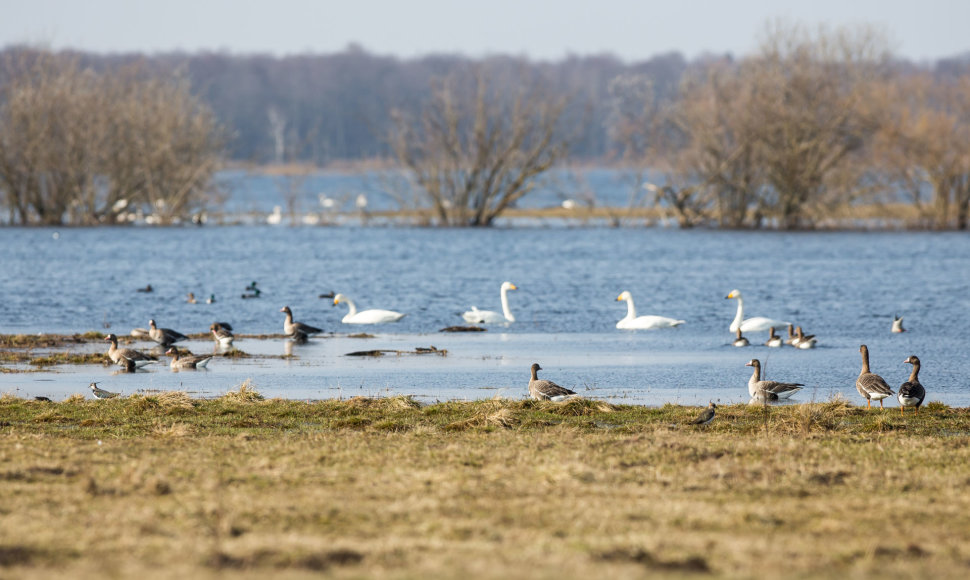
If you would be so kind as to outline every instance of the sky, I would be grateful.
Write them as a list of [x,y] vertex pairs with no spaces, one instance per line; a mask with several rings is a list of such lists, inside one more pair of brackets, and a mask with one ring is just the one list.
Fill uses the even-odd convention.
[[753,53],[770,21],[831,26],[876,25],[888,38],[891,51],[898,56],[920,62],[970,53],[970,2],[962,0],[481,0],[71,0],[0,0],[0,45],[29,44],[106,53],[130,52],[215,51],[243,54],[323,54],[339,52],[355,43],[371,53],[409,58],[440,52],[475,57],[496,54],[526,56],[536,60],[559,60],[570,55],[612,54],[632,63],[675,50],[692,59],[705,53],[743,55]]

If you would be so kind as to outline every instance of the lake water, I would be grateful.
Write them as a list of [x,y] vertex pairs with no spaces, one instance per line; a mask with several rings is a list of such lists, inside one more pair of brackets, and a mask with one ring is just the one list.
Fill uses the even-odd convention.
[[[526,396],[530,364],[538,361],[544,370],[540,375],[595,399],[651,405],[747,402],[748,359],[761,358],[769,378],[807,384],[793,401],[827,400],[838,392],[860,404],[853,385],[860,368],[859,344],[869,344],[873,369],[896,388],[908,377],[907,355],[920,356],[929,400],[970,407],[970,236],[953,233],[763,233],[626,228],[538,227],[465,229],[323,227],[209,226],[176,228],[0,229],[0,333],[72,333],[96,330],[125,334],[155,318],[160,325],[188,333],[205,332],[213,321],[230,321],[239,334],[282,333],[282,305],[292,307],[296,318],[332,333],[296,346],[285,340],[238,339],[236,347],[253,355],[294,354],[294,358],[215,359],[205,371],[172,373],[166,364],[137,374],[115,374],[115,369],[96,365],[58,367],[43,373],[0,373],[0,392],[63,398],[98,380],[103,388],[130,394],[150,389],[187,390],[199,396],[217,396],[249,379],[265,396],[304,399],[374,395],[413,395],[424,401]],[[738,304],[724,298],[735,287],[744,293],[746,316],[769,316],[793,321],[819,337],[818,349],[733,348],[728,328]],[[499,311],[499,285],[506,279],[518,285],[509,298],[517,322],[480,333],[451,334],[437,332],[443,327],[463,324],[459,314],[473,305]],[[342,325],[345,309],[317,296],[332,291],[346,293],[362,308],[384,308],[408,313],[400,323],[372,326]],[[629,289],[641,314],[658,314],[687,320],[681,328],[650,331],[620,331],[614,326],[627,310],[615,297]],[[449,354],[347,358],[349,351],[379,349],[406,350],[433,345]],[[255,279],[264,293],[257,299],[241,299],[245,286]],[[893,313],[903,314],[908,333],[890,334]],[[215,304],[186,304],[187,291],[201,298],[215,294]],[[211,341],[185,344],[196,353],[212,349]],[[347,336],[363,330],[375,336],[366,340]],[[749,335],[753,345],[763,344],[766,335]],[[148,283],[153,293],[135,292]]]

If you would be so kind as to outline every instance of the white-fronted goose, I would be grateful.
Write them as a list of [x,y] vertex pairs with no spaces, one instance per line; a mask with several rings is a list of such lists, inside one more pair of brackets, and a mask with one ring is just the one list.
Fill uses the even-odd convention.
[[301,333],[304,339],[309,335],[322,332],[321,329],[299,322],[294,322],[292,312],[289,306],[285,306],[279,310],[286,314],[283,329],[285,334],[299,340]]
[[898,317],[894,315],[891,330],[894,333],[901,333],[907,331],[903,326],[903,317],[900,316]]
[[196,304],[197,302],[195,295],[191,292],[188,292],[186,302],[190,304]]
[[116,335],[112,333],[107,335],[104,340],[111,342],[107,354],[110,360],[114,363],[127,368],[129,362],[138,368],[156,362],[157,358],[151,355],[143,353],[133,349],[127,348],[118,348],[118,341]]
[[742,332],[739,328],[736,332],[736,339],[732,343],[733,346],[738,347],[744,347],[749,346],[749,340],[742,335]]
[[342,318],[342,322],[348,324],[376,324],[396,322],[405,316],[405,314],[394,311],[379,309],[369,309],[358,312],[354,302],[344,295],[339,293],[334,296],[333,303],[334,306],[343,303],[347,304],[349,308],[349,313]]
[[92,391],[94,397],[98,399],[108,399],[118,397],[119,393],[112,392],[102,389],[98,387],[96,382],[92,382],[89,386]]
[[698,425],[707,425],[714,419],[716,410],[716,405],[712,402],[710,402],[708,407],[702,411],[700,415],[691,422],[691,424]]
[[900,404],[901,414],[906,407],[912,407],[918,415],[918,409],[921,405],[925,397],[925,390],[918,378],[921,363],[917,356],[913,355],[905,359],[904,363],[912,364],[913,366],[909,380],[902,384],[899,390],[897,397]]
[[214,339],[219,345],[221,347],[227,348],[233,345],[234,337],[233,333],[222,324],[218,322],[214,322],[210,327],[210,331],[213,333]]
[[782,347],[784,343],[781,338],[775,332],[775,327],[771,327],[769,330],[769,335],[768,339],[765,343],[766,346],[775,348]]
[[754,398],[759,399],[769,398],[773,395],[780,399],[787,399],[800,390],[805,385],[798,383],[786,383],[761,379],[761,362],[757,359],[753,359],[744,365],[754,367],[753,373],[748,383],[749,395]]
[[862,367],[861,372],[856,382],[857,391],[867,399],[867,408],[871,408],[871,399],[879,400],[881,409],[883,406],[883,399],[893,395],[893,391],[882,377],[874,373],[870,372],[869,357],[869,352],[867,346],[863,344],[859,347],[862,359]]
[[808,349],[815,348],[817,341],[815,335],[805,335],[801,326],[796,326],[796,340],[792,343],[796,348],[803,349]]
[[655,315],[647,315],[637,316],[636,309],[630,291],[624,291],[617,297],[616,301],[626,301],[627,305],[627,315],[616,324],[616,328],[621,329],[650,329],[675,327],[685,323],[685,321],[672,318]]
[[194,355],[188,354],[183,356],[177,347],[171,347],[165,352],[172,357],[170,365],[173,370],[204,368],[213,357],[212,355]]
[[168,328],[161,328],[157,327],[154,319],[149,320],[149,338],[164,347],[167,347],[176,342],[188,339],[188,337],[181,333]]
[[729,299],[737,299],[738,305],[736,315],[729,328],[731,332],[735,332],[739,329],[744,332],[754,332],[768,330],[771,326],[780,327],[789,324],[788,322],[762,317],[743,318],[743,298],[741,292],[735,288],[724,298]]
[[575,392],[559,385],[551,381],[538,379],[537,374],[537,370],[542,370],[539,364],[536,363],[531,366],[531,377],[529,383],[529,392],[531,397],[536,400],[548,400],[557,402],[578,396]]
[[787,324],[787,337],[784,341],[784,344],[795,346],[795,341],[798,339],[794,332],[794,328],[793,324]]
[[512,314],[509,307],[507,292],[510,290],[517,290],[517,288],[513,283],[506,281],[500,286],[500,293],[502,313],[495,312],[495,311],[479,310],[476,306],[472,306],[470,310],[463,313],[462,317],[467,323],[478,324],[507,323],[515,322],[515,318]]

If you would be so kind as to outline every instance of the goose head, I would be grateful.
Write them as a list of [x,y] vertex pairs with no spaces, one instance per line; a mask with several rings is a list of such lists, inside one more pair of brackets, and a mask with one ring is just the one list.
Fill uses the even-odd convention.
[[760,368],[760,361],[757,359],[752,359],[747,364],[746,362],[744,366],[754,367],[756,368]]
[[280,309],[280,312],[284,313],[288,315],[292,315],[291,311],[289,307],[290,306],[285,306]]
[[902,362],[915,365],[921,364],[919,359],[916,355],[912,355]]
[[531,371],[534,372],[539,371],[537,370],[542,370],[541,366],[537,363],[535,363],[531,365]]
[[150,319],[149,322],[149,326],[151,329],[155,329],[156,327],[156,322],[153,320],[155,319]]

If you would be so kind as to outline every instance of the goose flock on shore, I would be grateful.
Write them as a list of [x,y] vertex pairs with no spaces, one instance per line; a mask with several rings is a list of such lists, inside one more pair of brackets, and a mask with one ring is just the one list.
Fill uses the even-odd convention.
[[[744,333],[768,331],[768,338],[764,345],[773,349],[789,345],[799,349],[812,349],[818,344],[818,339],[790,321],[760,316],[745,318],[743,294],[735,288],[724,298],[737,300],[737,311],[728,329],[736,336],[731,344],[737,348],[751,345]],[[919,381],[920,359],[914,354],[903,362],[913,366],[908,380],[895,392],[881,376],[871,372],[868,347],[863,343],[860,347],[862,370],[856,382],[856,389],[870,407],[875,399],[883,408],[883,400],[896,394],[902,414],[908,407],[917,412],[925,397],[925,389]],[[188,339],[186,335],[169,328],[158,327],[152,318],[147,329],[133,329],[131,336],[156,342],[171,357],[169,366],[173,371],[205,368],[215,355],[197,355],[181,350],[173,344]],[[803,383],[768,380],[763,377],[761,360],[755,358],[744,364],[754,369],[747,386],[752,402],[786,400],[804,388]],[[686,320],[656,315],[638,315],[630,291],[623,291],[615,300],[627,303],[627,314],[616,325],[617,329],[642,330],[673,328],[685,324]],[[384,324],[400,321],[406,314],[390,310],[378,309],[357,310],[355,303],[344,294],[331,292],[319,296],[333,299],[333,306],[347,304],[348,311],[341,321],[346,324]],[[460,315],[467,324],[511,324],[516,320],[510,309],[508,292],[518,288],[507,280],[500,287],[501,312],[478,309],[475,305]],[[112,362],[132,372],[157,362],[157,356],[130,348],[119,348],[117,335],[111,333],[104,339],[110,343],[107,355]],[[532,365],[528,389],[532,399],[558,402],[580,397],[575,392],[548,380],[539,379],[537,372],[543,368],[537,363]],[[324,332],[321,328],[295,320],[290,306],[283,306],[280,310],[284,315],[283,334],[295,343],[306,343],[311,336]],[[218,348],[225,352],[233,347],[234,336],[231,324],[224,322],[213,322],[209,329]],[[716,406],[712,401],[695,423],[707,424],[714,418]],[[246,287],[242,298],[258,298],[262,292],[254,281]],[[91,390],[97,398],[108,398],[118,395],[96,387],[98,383],[91,383]],[[893,315],[891,333],[905,332],[901,316]],[[787,330],[786,340],[775,332],[779,327]],[[189,292],[187,302],[196,303],[195,295]],[[152,292],[149,285],[136,290],[140,292]],[[212,294],[207,302],[215,302]]]

